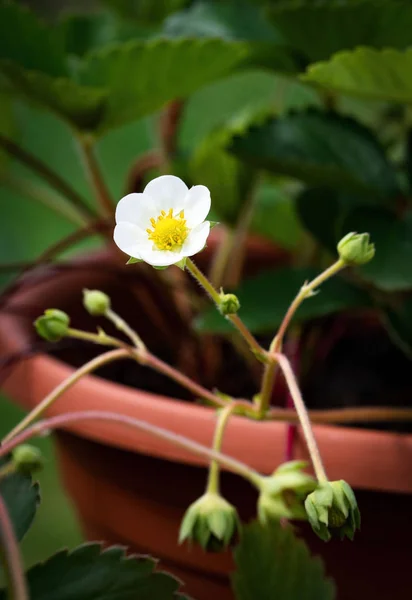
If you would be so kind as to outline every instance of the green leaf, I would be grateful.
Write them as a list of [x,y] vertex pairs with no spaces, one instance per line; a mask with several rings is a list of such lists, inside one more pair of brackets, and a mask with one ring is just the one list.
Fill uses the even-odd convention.
[[[239,315],[249,329],[256,333],[274,331],[280,324],[290,304],[305,281],[313,279],[320,272],[311,268],[292,268],[286,267],[281,269],[266,271],[253,278],[246,280],[235,292],[240,302],[241,307]],[[340,277],[335,277],[322,285],[318,294],[304,301],[296,314],[296,320],[300,322],[347,309],[369,306],[370,300],[367,294],[348,283]],[[227,321],[216,311],[215,307],[211,307],[197,318],[196,325],[198,329],[205,332],[226,333],[232,330],[231,324]]]
[[282,526],[278,520],[272,520],[265,527],[255,522],[244,527],[240,543],[234,552],[236,570],[232,577],[232,584],[237,600],[332,600],[336,598],[336,591],[333,582],[325,576],[324,567],[320,558],[311,556],[308,548],[303,540],[296,537],[291,526]]
[[412,6],[404,1],[388,0],[359,0],[355,2],[335,2],[331,0],[311,3],[306,0],[291,3],[287,6],[275,6],[268,12],[272,22],[292,48],[299,53],[305,62],[314,62],[328,58],[337,51],[354,48],[360,45],[377,48],[390,47],[403,49],[412,43]]
[[[13,524],[15,533],[18,540],[22,540],[32,523],[38,507],[40,503],[40,492],[38,483],[33,484],[31,476],[18,473],[13,473],[0,479],[0,493],[7,507],[10,518]],[[0,466],[6,465],[8,461],[0,460]]]
[[169,14],[182,8],[187,4],[187,0],[156,0],[155,2],[152,0],[103,0],[104,3],[115,11],[123,18],[129,20],[131,19],[143,23],[155,24],[160,22]]
[[107,90],[108,95],[101,121],[98,128],[100,133],[106,130],[140,118],[161,108],[169,101],[186,96],[202,86],[228,73],[249,54],[247,46],[241,43],[210,40],[185,39],[183,40],[161,40],[128,42],[89,54],[78,70],[78,80],[82,85]]
[[351,231],[366,232],[370,233],[371,242],[375,244],[376,254],[371,262],[359,268],[359,272],[365,280],[373,284],[380,289],[390,292],[412,289],[412,214],[408,213],[402,220],[389,210],[360,208],[351,212],[341,224],[341,236]]
[[[93,543],[83,545],[70,552],[66,550],[59,552],[46,561],[31,568],[27,573],[30,600],[37,600],[171,600],[183,598],[178,592],[180,585],[179,581],[169,574],[154,571],[157,562],[152,558],[133,555],[126,557],[123,547],[111,547],[103,551],[100,544]],[[0,593],[0,600],[6,600],[6,592]]]
[[143,39],[148,37],[153,34],[152,30],[146,27],[139,26],[136,22],[122,21],[107,12],[102,11],[98,13],[89,13],[65,15],[59,24],[60,31],[63,37],[66,52],[75,56],[82,57],[89,52],[115,42],[123,42],[132,39]]
[[278,185],[265,182],[257,191],[255,207],[250,228],[251,231],[278,243],[282,248],[292,249],[296,247],[301,238],[302,229],[298,220],[293,201],[289,194],[278,183]]
[[387,161],[383,150],[370,130],[351,119],[332,113],[324,113],[313,109],[301,113],[291,114],[250,128],[244,135],[234,138],[231,148],[232,152],[249,163],[276,173],[288,175],[316,185],[325,185],[370,194],[377,197],[389,197],[398,194],[398,187],[394,170]]
[[250,42],[251,60],[255,64],[265,65],[280,71],[292,72],[296,70],[296,66],[285,46],[282,35],[267,21],[261,9],[246,0],[227,0],[223,3],[219,0],[200,0],[185,10],[171,16],[166,20],[163,30],[163,34],[169,37],[200,37],[215,38]]
[[302,77],[304,81],[318,85],[328,90],[371,99],[397,103],[412,103],[412,48],[402,51],[391,49],[378,50],[361,47],[352,51],[340,52],[335,55],[327,62],[320,62],[310,66],[307,71]]
[[51,76],[62,76],[67,75],[68,71],[63,48],[63,43],[56,31],[42,23],[25,7],[7,0],[0,0],[0,62],[11,61],[20,64],[24,69],[40,71]]
[[244,0],[226,0],[225,2],[209,0],[201,0],[194,3],[187,9],[172,15],[165,21],[163,32],[167,35],[178,37],[202,37],[219,38],[229,40],[243,40],[273,43],[283,43],[283,39],[276,30],[266,19],[261,10],[251,3]]
[[12,87],[13,92],[36,104],[48,109],[78,128],[88,131],[92,131],[100,124],[107,94],[105,90],[101,88],[82,87],[71,80],[63,77],[55,78],[38,71],[28,71],[13,63],[0,64],[0,70],[7,78]]
[[190,165],[190,170],[194,181],[198,181],[207,186],[211,192],[213,200],[213,211],[218,219],[232,225],[236,223],[243,204],[248,196],[250,188],[253,183],[255,170],[245,165],[225,149],[233,134],[229,129],[221,129],[213,132],[198,147],[195,152]]

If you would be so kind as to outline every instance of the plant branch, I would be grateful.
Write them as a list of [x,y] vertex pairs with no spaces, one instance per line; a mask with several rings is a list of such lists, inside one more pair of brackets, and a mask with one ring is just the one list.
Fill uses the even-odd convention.
[[[186,260],[186,268],[204,289],[214,302],[219,311],[221,301],[219,293],[217,291],[207,278],[189,257]],[[265,350],[261,347],[250,331],[238,316],[236,313],[225,317],[232,323],[246,341],[254,353],[258,356],[263,356],[266,354]]]
[[123,332],[131,341],[135,348],[145,351],[146,347],[144,343],[140,337],[128,324],[124,319],[111,309],[110,308],[105,312],[105,317],[111,321],[119,331]]
[[[269,350],[269,354],[277,353],[282,351],[283,339],[290,323],[297,310],[304,300],[314,294],[317,288],[325,281],[340,271],[347,266],[343,260],[339,259],[310,282],[303,285],[289,307],[284,317],[277,333],[273,339]],[[265,366],[260,393],[258,399],[258,405],[261,416],[266,412],[270,404],[274,384],[275,380],[277,367],[275,362],[269,361]]]
[[113,219],[114,205],[99,166],[94,153],[93,142],[93,138],[89,136],[79,136],[78,139],[79,146],[86,172],[87,172],[91,185],[94,190],[95,196],[100,207],[100,211],[103,218]]
[[20,551],[13,527],[4,499],[0,493],[0,557],[4,565],[4,570],[7,576],[8,588],[8,596],[9,600],[29,600],[29,596],[26,583]]
[[13,141],[0,134],[0,145],[5,151],[27,167],[36,173],[54,189],[69,200],[81,213],[87,221],[96,219],[96,214],[92,208],[90,208],[80,195],[62,178],[45,163],[21,147]]
[[217,460],[219,464],[250,481],[254,485],[260,487],[261,475],[242,462],[213,450],[195,441],[147,422],[117,413],[95,410],[68,413],[40,421],[21,432],[0,447],[0,457],[4,456],[17,446],[25,442],[32,437],[57,428],[64,428],[78,422],[87,421],[109,421],[122,424],[148,433],[168,441],[175,445],[211,460]]
[[283,373],[296,409],[311,459],[312,461],[316,476],[319,482],[324,482],[328,480],[323,464],[319,450],[311,425],[307,410],[295,376],[292,369],[289,361],[285,355],[277,353],[273,356],[277,361]]
[[[230,403],[217,414],[217,422],[213,442],[213,449],[220,452],[222,444],[224,432],[229,419],[236,409],[236,403]],[[219,493],[219,479],[220,469],[219,462],[215,460],[212,460],[209,469],[208,481],[207,483],[206,492],[215,493]]]

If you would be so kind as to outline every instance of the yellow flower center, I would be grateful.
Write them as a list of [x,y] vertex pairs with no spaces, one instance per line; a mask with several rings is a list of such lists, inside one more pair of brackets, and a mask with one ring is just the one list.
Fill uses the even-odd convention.
[[181,248],[188,235],[189,231],[184,218],[184,211],[182,210],[177,216],[173,216],[173,210],[172,207],[167,214],[163,210],[156,220],[153,218],[150,219],[153,230],[147,229],[149,240],[152,240],[156,248],[163,251],[179,251]]

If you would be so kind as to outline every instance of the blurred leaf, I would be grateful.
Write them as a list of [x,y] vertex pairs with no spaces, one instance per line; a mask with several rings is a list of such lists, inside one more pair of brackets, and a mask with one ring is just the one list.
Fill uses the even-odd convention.
[[107,94],[104,89],[82,87],[70,79],[61,77],[55,78],[38,71],[28,71],[13,63],[0,65],[0,68],[13,86],[13,92],[42,107],[50,110],[79,129],[93,130],[100,122],[104,104]]
[[[15,118],[12,105],[12,99],[8,94],[0,92],[0,134],[6,135],[10,140],[14,137],[16,130]],[[10,158],[7,152],[1,149],[0,148],[0,180],[5,174]]]
[[62,41],[55,30],[49,28],[38,20],[36,16],[25,7],[7,0],[0,0],[0,62],[7,61],[12,61],[21,65],[24,69],[40,71],[48,75],[57,77],[67,75],[68,71]]
[[296,71],[296,65],[286,50],[282,37],[266,19],[261,9],[246,0],[227,0],[223,2],[216,0],[199,0],[188,9],[172,15],[166,20],[163,30],[163,34],[169,37],[203,37],[250,42],[250,60],[255,64],[264,65],[280,71],[292,72]]
[[245,45],[239,43],[216,40],[159,40],[148,42],[130,42],[88,55],[85,63],[79,71],[79,79],[82,84],[107,89],[109,93],[99,128],[100,133],[105,130],[139,118],[160,109],[166,102],[186,96],[200,87],[226,74],[247,55],[248,51]]
[[276,173],[288,175],[307,182],[319,185],[328,185],[378,196],[390,197],[399,193],[394,170],[387,161],[383,150],[370,130],[351,119],[334,114],[310,110],[305,112],[287,115],[278,119],[270,119],[266,123],[252,127],[241,136],[234,138],[231,149],[233,153],[256,167],[261,167]]
[[332,581],[326,577],[323,564],[320,558],[311,556],[308,548],[303,540],[296,537],[291,526],[282,526],[279,521],[274,520],[265,527],[256,522],[249,524],[243,528],[241,540],[234,552],[236,570],[232,577],[232,584],[237,600],[306,600],[334,600],[336,593],[335,587]]
[[[247,326],[255,333],[274,331],[280,324],[290,304],[305,281],[313,279],[319,272],[310,268],[284,268],[263,272],[257,276],[245,281],[235,292],[239,299],[241,304],[239,315]],[[339,277],[335,277],[322,285],[318,294],[306,300],[297,311],[296,318],[299,322],[347,309],[369,306],[370,302],[368,295]],[[231,324],[222,317],[214,307],[211,307],[198,317],[196,325],[199,330],[207,332],[220,333],[226,333],[232,330]]]
[[356,2],[310,2],[303,0],[286,5],[276,4],[268,11],[271,21],[284,37],[287,43],[295,50],[300,52],[304,60],[311,62],[327,59],[337,51],[354,48],[359,45],[380,48],[389,46],[402,49],[412,44],[412,6],[404,1],[360,0]]
[[375,244],[376,252],[375,256],[371,262],[358,269],[363,278],[381,289],[389,292],[405,290],[412,288],[412,214],[408,213],[402,220],[388,210],[373,208],[360,208],[351,212],[341,224],[341,237],[346,233],[353,231],[370,233],[371,241]]
[[412,359],[412,297],[407,297],[396,306],[387,306],[382,308],[383,319],[389,334],[394,342]]
[[[66,550],[59,552],[43,563],[35,565],[27,573],[30,600],[97,600],[156,600],[176,600],[184,597],[178,593],[179,581],[169,574],[153,571],[157,561],[147,557],[125,556],[124,548],[114,546],[102,551],[101,545],[95,543],[83,545],[70,552]],[[7,596],[4,590],[0,594],[0,600],[6,600]]]
[[336,246],[341,236],[342,232],[340,228],[342,221],[347,213],[359,207],[367,205],[376,206],[378,199],[367,195],[357,195],[328,188],[317,187],[304,189],[295,199],[295,204],[297,213],[302,224],[311,235],[327,249],[336,254]]
[[[37,508],[40,503],[40,493],[38,483],[33,484],[31,476],[18,473],[14,473],[0,479],[0,493],[7,507],[11,521],[12,521],[17,539],[20,541],[29,529],[35,516]],[[0,466],[4,466],[8,461],[0,458]]]
[[335,55],[328,61],[311,65],[302,77],[304,81],[316,84],[329,90],[362,97],[396,103],[412,103],[412,48],[402,51],[391,49],[378,50],[362,47],[352,51],[340,52]]
[[250,230],[277,243],[282,247],[288,249],[292,249],[296,247],[299,242],[302,231],[294,206],[292,199],[280,185],[266,183],[260,187],[257,193],[256,203],[251,225]]
[[232,136],[230,129],[220,129],[209,135],[197,149],[192,160],[190,169],[195,181],[204,184],[210,189],[213,200],[213,210],[219,220],[232,225],[236,223],[243,204],[248,197],[250,188],[254,181],[254,169],[246,166],[225,149]]
[[144,23],[151,24],[160,22],[169,14],[182,8],[188,4],[188,0],[106,0],[102,0],[104,4],[110,7],[125,19],[132,19]]
[[217,38],[229,40],[243,40],[276,43],[283,43],[283,39],[272,25],[268,22],[259,8],[245,0],[231,0],[223,2],[215,0],[200,0],[193,3],[191,7],[170,16],[164,24],[163,32],[168,35],[186,37],[191,36]]
[[65,15],[59,24],[64,41],[66,53],[83,57],[86,53],[103,47],[114,42],[123,42],[132,39],[144,39],[152,35],[154,30],[148,27],[142,26],[134,22],[119,20],[110,13],[102,11],[98,13],[89,13]]

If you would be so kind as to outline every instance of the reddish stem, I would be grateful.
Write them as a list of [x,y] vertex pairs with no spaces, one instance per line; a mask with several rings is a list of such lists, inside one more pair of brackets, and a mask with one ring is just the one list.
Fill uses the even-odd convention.
[[29,600],[23,566],[18,544],[10,517],[8,511],[7,507],[3,498],[0,493],[0,555],[3,560],[6,573],[8,580],[8,597],[11,600]]

